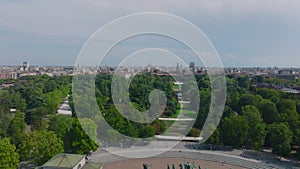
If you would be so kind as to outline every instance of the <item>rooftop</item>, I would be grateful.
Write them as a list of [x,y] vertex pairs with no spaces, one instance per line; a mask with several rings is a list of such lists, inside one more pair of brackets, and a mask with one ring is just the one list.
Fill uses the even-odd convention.
[[69,154],[58,154],[55,156],[43,165],[42,167],[49,167],[66,168],[72,168],[76,166],[84,157],[83,155]]

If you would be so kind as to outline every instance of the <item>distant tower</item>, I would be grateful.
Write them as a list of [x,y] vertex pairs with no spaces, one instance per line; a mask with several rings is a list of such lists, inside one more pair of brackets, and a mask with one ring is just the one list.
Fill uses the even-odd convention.
[[176,69],[178,72],[179,68],[179,63],[177,63]]
[[190,67],[190,70],[194,71],[195,69],[195,62],[190,62],[189,69]]
[[28,71],[29,69],[29,62],[25,61],[24,61],[22,66],[24,71]]

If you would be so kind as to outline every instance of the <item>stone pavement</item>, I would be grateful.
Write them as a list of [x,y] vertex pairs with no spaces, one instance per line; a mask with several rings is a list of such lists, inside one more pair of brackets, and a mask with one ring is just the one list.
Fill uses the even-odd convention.
[[[252,158],[247,151],[243,153],[248,157],[246,158],[241,156],[243,150],[223,151],[197,150],[190,147],[191,143],[183,142],[176,146],[170,150],[165,146],[170,145],[165,140],[164,142],[160,141],[161,142],[153,142],[145,146],[131,146],[130,148],[122,149],[115,147],[110,147],[109,149],[114,150],[117,154],[121,154],[122,156],[117,155],[110,153],[105,150],[99,150],[91,155],[91,160],[95,162],[100,162],[102,163],[115,161],[131,159],[125,156],[132,154],[138,155],[139,154],[144,155],[148,153],[155,151],[159,153],[154,157],[160,157],[165,158],[169,157],[173,158],[192,159],[196,159],[229,164],[246,168],[253,169],[273,169],[277,168],[280,169],[284,168],[289,169],[296,169],[296,167],[293,167],[294,162],[281,162],[277,160],[272,154],[262,153],[267,155],[259,155],[260,159],[256,159],[254,154]],[[155,149],[151,149],[152,144],[156,144]]]

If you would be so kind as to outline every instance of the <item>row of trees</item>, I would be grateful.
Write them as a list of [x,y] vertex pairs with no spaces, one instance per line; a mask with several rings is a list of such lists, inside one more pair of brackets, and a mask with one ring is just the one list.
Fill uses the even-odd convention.
[[[275,85],[280,83],[277,79],[267,79],[260,77],[255,77],[251,79],[247,76],[236,78],[232,76],[227,76],[227,86],[228,88],[226,105],[221,123],[211,138],[206,142],[208,143],[234,146],[238,147],[242,145],[252,149],[261,150],[263,146],[271,147],[273,149],[273,153],[283,156],[289,156],[292,148],[300,145],[299,136],[300,138],[300,103],[299,96],[295,94],[286,93],[270,88],[258,88],[256,87],[258,83],[267,83]],[[290,85],[296,82],[282,81],[281,84]]]
[[[41,165],[58,153],[66,152],[68,153],[85,154],[97,149],[98,144],[88,136],[82,128],[81,124],[87,124],[86,126],[90,128],[91,121],[84,121],[80,123],[77,118],[68,116],[57,115],[57,110],[59,105],[66,97],[70,93],[71,85],[71,77],[66,76],[56,77],[50,77],[45,75],[41,76],[31,76],[23,77],[14,81],[14,86],[0,91],[0,168],[16,168],[22,160],[37,165]],[[18,110],[15,112],[9,112],[12,108]],[[94,125],[94,133],[98,127]]]

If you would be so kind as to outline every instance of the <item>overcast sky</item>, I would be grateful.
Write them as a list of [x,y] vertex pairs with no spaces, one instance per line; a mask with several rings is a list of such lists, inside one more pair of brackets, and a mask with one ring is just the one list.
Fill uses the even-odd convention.
[[[185,1],[161,0],[142,1],[138,0],[128,1],[118,0],[8,0],[0,0],[0,65],[16,65],[21,64],[24,60],[29,61],[31,65],[74,65],[81,49],[89,37],[102,26],[112,20],[122,16],[138,12],[165,12],[185,18],[191,22],[204,32],[214,45],[219,54],[224,66],[268,66],[291,67],[299,67],[300,59],[300,1],[296,0],[196,0]],[[106,58],[107,64],[115,64],[113,58]],[[142,49],[143,45],[134,46],[127,46]],[[122,47],[126,48],[126,43]]]

